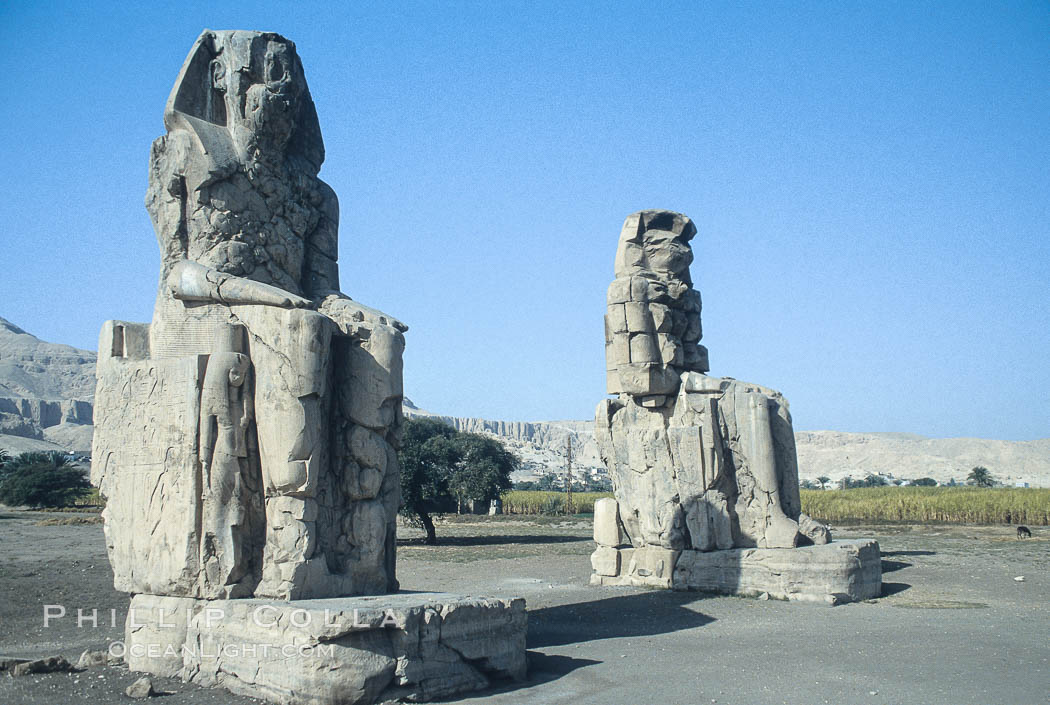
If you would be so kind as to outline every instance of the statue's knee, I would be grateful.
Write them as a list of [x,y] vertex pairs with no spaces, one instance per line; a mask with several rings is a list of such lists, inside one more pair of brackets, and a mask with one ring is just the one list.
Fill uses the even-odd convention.
[[270,469],[268,480],[268,489],[283,494],[298,492],[305,490],[310,485],[310,470],[308,461],[289,461]]

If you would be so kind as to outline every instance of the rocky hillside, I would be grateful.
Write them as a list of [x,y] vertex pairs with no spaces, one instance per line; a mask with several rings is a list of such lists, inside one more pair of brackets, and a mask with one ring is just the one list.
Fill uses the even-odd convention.
[[[1050,439],[1019,442],[964,438],[939,439],[900,433],[850,433],[834,431],[799,431],[796,435],[801,480],[815,480],[822,475],[836,481],[848,476],[859,479],[874,473],[905,479],[932,477],[940,482],[963,481],[971,468],[978,465],[987,467],[996,479],[1011,484],[1020,480],[1034,486],[1050,486]],[[41,340],[0,317],[0,447],[10,452],[61,448],[83,452],[90,450],[95,353]],[[404,408],[406,416],[437,416],[462,431],[485,433],[497,437],[522,458],[524,466],[515,479],[528,480],[546,470],[564,472],[566,444],[571,440],[577,475],[598,473],[602,466],[593,437],[593,421],[552,421],[538,422],[500,421],[468,417],[439,416],[420,408],[406,398]]]
[[0,446],[12,453],[30,450],[67,449],[84,452],[90,449],[92,431],[92,401],[95,384],[95,353],[65,345],[42,341],[5,319],[0,318]]
[[[964,481],[970,470],[979,465],[988,468],[995,479],[1003,483],[1027,482],[1032,486],[1050,486],[1050,439],[1022,442],[967,438],[929,438],[913,434],[893,433],[853,433],[834,431],[799,431],[796,435],[800,480],[815,480],[823,476],[836,482],[847,476],[860,480],[869,474],[880,474],[889,478],[908,479],[931,477],[939,482]],[[523,458],[524,468],[514,479],[525,480],[547,468],[559,472],[564,471],[566,439],[572,437],[575,467],[585,471],[601,468],[591,421],[515,422],[472,418],[439,416],[459,430],[486,433],[498,437]],[[405,415],[435,415],[420,409],[406,399]]]
[[564,472],[566,465],[566,451],[571,438],[573,456],[574,476],[579,477],[604,471],[593,435],[593,421],[559,421],[537,422],[501,421],[469,417],[455,417],[438,415],[419,408],[411,400],[406,398],[403,407],[406,416],[411,417],[427,416],[440,419],[450,424],[459,431],[492,435],[498,438],[522,459],[522,468],[514,477],[515,481],[535,479],[545,471]]
[[1050,486],[1050,439],[1019,442],[971,438],[929,438],[917,435],[897,433],[849,433],[833,431],[795,432],[801,480],[825,476],[837,481],[848,475],[858,480],[869,474],[880,474],[906,479],[931,477],[940,482],[963,481],[974,466],[985,466],[995,479],[1011,485],[1019,481],[1042,487]]

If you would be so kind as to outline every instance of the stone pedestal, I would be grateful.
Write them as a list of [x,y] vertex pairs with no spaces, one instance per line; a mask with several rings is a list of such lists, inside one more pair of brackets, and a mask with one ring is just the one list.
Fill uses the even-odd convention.
[[279,602],[261,599],[210,600],[142,595],[133,597],[126,626],[125,657],[130,669],[227,689],[236,693],[288,705],[353,705],[398,699],[424,701],[489,687],[490,678],[524,679],[526,668],[525,640],[527,621],[524,599],[477,598],[437,592]]
[[595,571],[591,579],[591,585],[624,585],[658,587],[747,596],[756,596],[766,593],[770,598],[836,604],[879,597],[881,590],[881,559],[878,544],[875,540],[857,540],[787,549],[742,548],[704,552],[694,550],[674,551],[657,547],[623,548],[600,546],[592,556]]

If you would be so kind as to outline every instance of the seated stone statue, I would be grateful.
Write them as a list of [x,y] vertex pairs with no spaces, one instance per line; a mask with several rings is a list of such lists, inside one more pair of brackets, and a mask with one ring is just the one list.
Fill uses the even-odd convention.
[[146,204],[161,248],[161,278],[151,325],[110,321],[103,327],[98,364],[93,479],[107,499],[105,527],[116,587],[127,592],[205,598],[254,596],[284,599],[382,593],[396,589],[394,521],[400,498],[395,443],[401,418],[403,323],[355,302],[339,292],[336,194],[316,176],[325,157],[317,116],[293,43],[273,33],[205,31],[191,48],[163,114],[167,132],[152,144]]
[[735,547],[792,548],[802,542],[827,541],[826,529],[803,517],[804,533],[799,530],[800,506],[795,448],[788,403],[779,392],[733,379],[708,376],[708,354],[701,340],[701,300],[690,279],[689,268],[693,258],[690,242],[697,230],[688,217],[668,211],[642,211],[626,218],[614,263],[616,278],[609,287],[606,326],[607,391],[618,397],[601,401],[596,412],[596,434],[601,455],[612,477],[621,529],[634,549],[660,549],[634,552],[632,559],[644,578],[655,570],[641,564],[664,561],[658,583],[667,583],[675,551],[727,549]]

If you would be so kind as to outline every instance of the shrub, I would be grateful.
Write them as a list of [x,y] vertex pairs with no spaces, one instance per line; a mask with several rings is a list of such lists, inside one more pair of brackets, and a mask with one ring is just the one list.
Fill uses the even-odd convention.
[[65,456],[59,452],[47,453],[24,453],[12,460],[5,461],[0,479],[0,501],[10,506],[26,505],[32,507],[71,507],[76,500],[90,491],[91,485],[80,469],[67,464]]

